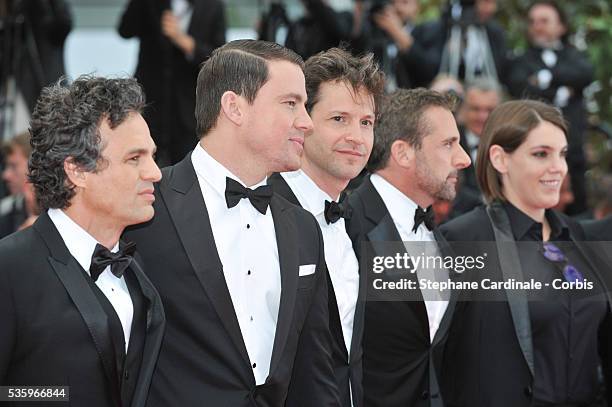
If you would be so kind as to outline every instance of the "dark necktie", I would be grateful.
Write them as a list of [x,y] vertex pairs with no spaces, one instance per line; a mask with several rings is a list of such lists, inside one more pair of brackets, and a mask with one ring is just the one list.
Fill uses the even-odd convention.
[[424,223],[428,230],[430,231],[434,228],[435,224],[434,219],[434,213],[431,205],[426,209],[428,210],[423,210],[419,205],[415,211],[414,220],[414,225],[411,231],[416,232],[421,223]]
[[327,223],[328,224],[337,222],[340,218],[350,219],[352,213],[352,209],[346,202],[339,203],[335,201],[330,201],[325,200],[325,205],[324,216]]
[[246,198],[250,201],[254,208],[258,210],[261,213],[265,215],[273,193],[272,187],[269,185],[263,185],[253,190],[244,186],[238,182],[226,176],[226,186],[225,195],[227,207],[231,208],[237,205],[241,199]]
[[111,271],[117,278],[121,278],[133,259],[133,255],[136,250],[136,246],[134,242],[130,242],[117,252],[113,253],[105,247],[99,244],[96,245],[92,258],[90,268],[90,274],[92,279],[96,281],[102,272],[110,265],[111,267]]

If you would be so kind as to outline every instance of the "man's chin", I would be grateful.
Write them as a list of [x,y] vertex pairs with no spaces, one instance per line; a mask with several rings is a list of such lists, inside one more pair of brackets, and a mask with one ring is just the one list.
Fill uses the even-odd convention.
[[436,194],[435,197],[436,200],[446,201],[450,201],[454,200],[456,196],[456,192],[455,187],[454,185],[449,186],[447,185]]

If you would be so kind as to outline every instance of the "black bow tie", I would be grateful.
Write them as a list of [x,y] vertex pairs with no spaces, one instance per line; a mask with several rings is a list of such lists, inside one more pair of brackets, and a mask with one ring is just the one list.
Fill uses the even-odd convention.
[[419,205],[415,211],[414,220],[414,225],[412,231],[416,233],[417,230],[421,223],[424,223],[428,230],[430,231],[434,228],[435,224],[434,217],[434,212],[431,205],[426,209],[428,210],[423,210]]
[[90,274],[92,279],[96,281],[102,272],[110,265],[111,267],[111,271],[117,278],[121,278],[134,257],[132,256],[136,250],[136,245],[134,242],[130,242],[117,252],[113,253],[105,247],[99,244],[96,245],[92,258],[90,268]]
[[244,186],[238,182],[226,176],[226,187],[225,196],[228,209],[236,206],[242,198],[247,198],[255,208],[261,213],[265,215],[274,191],[270,185],[263,185],[253,190]]
[[325,200],[325,205],[324,216],[327,223],[328,224],[337,222],[340,218],[350,219],[352,213],[352,209],[346,202],[339,203],[335,201],[330,201]]

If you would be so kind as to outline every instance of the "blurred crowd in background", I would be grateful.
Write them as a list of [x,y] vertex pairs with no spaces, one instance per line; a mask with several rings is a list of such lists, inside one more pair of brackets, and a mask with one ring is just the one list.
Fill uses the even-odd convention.
[[[332,0],[301,0],[301,17],[291,18],[283,1],[259,2],[260,15],[255,27],[258,39],[278,42],[294,50],[305,59],[331,47],[340,45],[355,54],[372,52],[387,75],[386,89],[426,87],[455,95],[460,102],[456,111],[462,145],[475,162],[480,137],[489,113],[504,100],[523,98],[543,100],[561,109],[569,125],[568,176],[564,183],[558,209],[581,219],[601,219],[612,213],[612,170],[608,158],[612,149],[612,126],[586,110],[585,92],[597,78],[594,64],[584,51],[585,40],[577,41],[567,11],[557,1],[538,0],[525,4],[523,16],[525,20],[524,47],[514,50],[507,40],[508,26],[497,19],[503,0],[449,0],[440,3],[435,18],[424,18],[421,11],[428,6],[428,0],[353,0],[350,8],[339,10]],[[200,65],[212,51],[227,41],[228,19],[226,4],[221,0],[128,0],[116,25],[120,37],[139,39],[138,63],[134,74],[145,90],[148,106],[145,116],[158,149],[157,160],[161,167],[180,160],[196,143],[194,111],[196,78]],[[28,225],[37,214],[36,203],[27,180],[27,162],[30,150],[28,133],[14,132],[20,111],[32,112],[41,88],[65,76],[64,45],[74,23],[68,0],[0,0],[0,129],[2,181],[0,185],[0,237]],[[456,200],[436,205],[436,216],[439,223],[466,212],[483,203],[473,166],[464,172]]]

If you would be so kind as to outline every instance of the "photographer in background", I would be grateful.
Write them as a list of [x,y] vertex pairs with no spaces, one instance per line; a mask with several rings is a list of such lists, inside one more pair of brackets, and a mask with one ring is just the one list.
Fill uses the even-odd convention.
[[393,17],[388,6],[382,9],[383,16],[375,12],[373,18],[377,28],[385,32],[398,49],[395,65],[395,73],[397,80],[397,86],[405,88],[427,86],[438,73],[446,73],[461,79],[469,80],[479,76],[487,76],[503,82],[506,60],[506,44],[504,31],[499,24],[491,18],[492,8],[490,4],[491,0],[450,0],[440,19],[418,25],[409,34],[404,30],[400,19]]
[[65,73],[64,60],[64,46],[65,40],[72,28],[72,17],[68,3],[64,0],[0,0],[0,11],[2,46],[0,53],[0,58],[2,62],[2,74],[0,82],[4,89],[7,80],[11,77],[15,79],[18,88],[31,112],[43,87],[59,79]]
[[137,38],[141,41],[137,67],[134,75],[144,88],[149,106],[144,115],[158,148],[157,160],[160,165],[166,165],[180,161],[188,151],[192,150],[197,141],[195,129],[195,87],[199,66],[210,54],[216,48],[225,43],[225,9],[222,0],[130,0],[119,24],[118,31],[123,38]]
[[329,4],[328,0],[302,0],[305,14],[298,20],[289,24],[289,31],[284,45],[297,53],[305,60],[314,55],[329,48],[336,47],[342,43],[346,45],[353,51],[361,51],[355,44],[360,34],[359,24],[355,20],[359,15],[358,9],[360,1],[355,2],[354,11],[336,11]]
[[569,123],[567,160],[575,202],[568,208],[567,214],[577,214],[586,211],[587,197],[585,182],[586,160],[583,149],[584,136],[587,126],[587,118],[583,95],[583,90],[594,80],[594,68],[584,53],[578,50],[569,43],[569,21],[563,9],[554,0],[536,0],[527,11],[529,48],[514,61],[508,80],[508,88],[513,97],[520,98],[527,97],[548,102],[561,109]]
[[[64,73],[64,42],[72,27],[72,19],[68,3],[64,0],[0,0],[0,143],[16,134],[27,129],[30,114],[43,87],[57,81]],[[0,197],[4,194],[0,186]]]
[[407,71],[404,67],[397,69],[396,65],[401,64],[401,59],[397,58],[399,53],[407,50],[412,47],[414,40],[411,34],[414,28],[415,22],[420,10],[419,0],[375,0],[372,5],[369,14],[371,25],[372,49],[379,60],[387,77],[387,89],[391,91],[398,87],[412,88],[412,82]]

